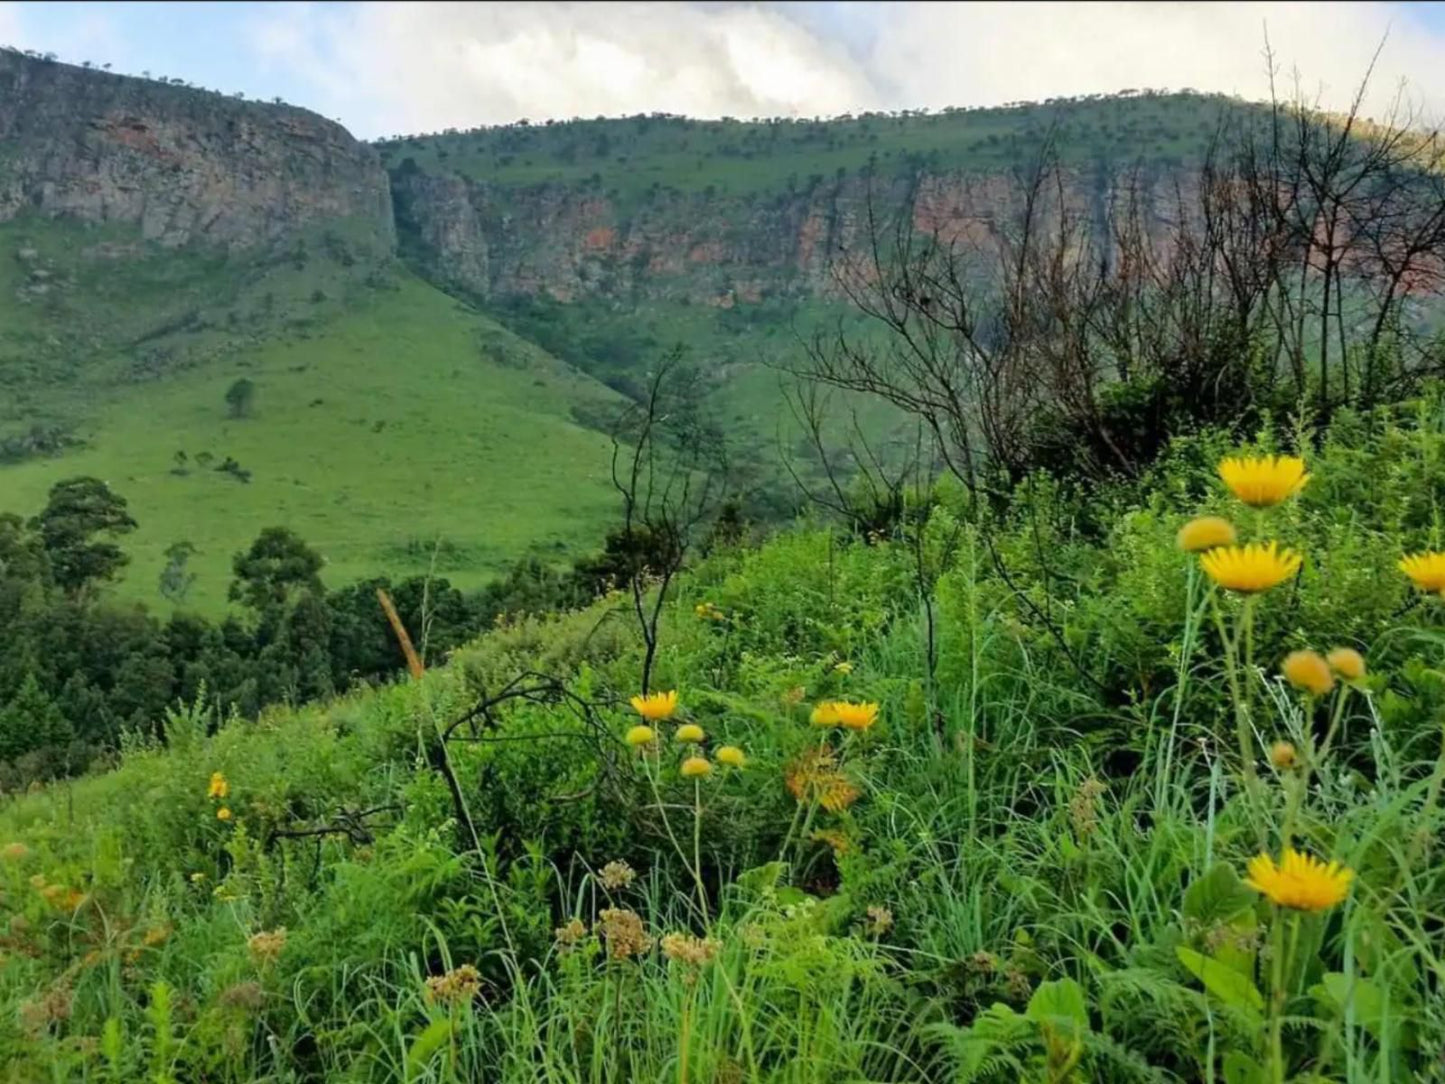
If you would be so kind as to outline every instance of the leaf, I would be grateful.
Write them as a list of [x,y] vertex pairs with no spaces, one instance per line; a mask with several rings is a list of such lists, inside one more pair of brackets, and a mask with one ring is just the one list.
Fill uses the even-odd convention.
[[756,897],[764,896],[773,891],[782,877],[785,869],[784,863],[779,860],[747,870],[736,878],[736,886],[748,895]]
[[1227,1006],[1259,1014],[1264,1012],[1265,1000],[1250,979],[1229,966],[1186,947],[1176,947],[1176,953],[1182,965],[1201,981],[1207,990]]
[[1382,1038],[1381,1032],[1386,1013],[1386,997],[1379,987],[1368,979],[1357,976],[1352,980],[1343,973],[1329,972],[1322,977],[1322,982],[1310,990],[1319,1001],[1343,1015],[1352,1004],[1355,1021],[1378,1040]]
[[1042,983],[1036,990],[1029,1001],[1025,1014],[1027,1018],[1041,1025],[1052,1025],[1063,1029],[1076,1036],[1090,1029],[1086,1000],[1082,988],[1071,978]]
[[432,1022],[413,1041],[406,1055],[406,1077],[408,1081],[413,1080],[427,1064],[436,1052],[444,1046],[450,1038],[453,1024],[449,1018],[442,1018]]
[[1206,928],[1222,924],[1231,924],[1246,913],[1252,913],[1257,897],[1239,878],[1233,867],[1224,862],[1213,866],[1206,874],[1193,880],[1185,893],[1182,906],[1182,915]]
[[1267,1075],[1264,1068],[1256,1061],[1248,1056],[1237,1051],[1231,1051],[1224,1056],[1222,1066],[1225,1084],[1267,1084]]

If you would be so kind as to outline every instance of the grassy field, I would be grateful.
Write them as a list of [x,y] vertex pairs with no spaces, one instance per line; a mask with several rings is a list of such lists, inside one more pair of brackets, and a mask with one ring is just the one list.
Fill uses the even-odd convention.
[[[326,581],[333,586],[379,571],[405,574],[435,568],[459,584],[476,585],[526,552],[554,561],[595,544],[614,508],[607,481],[608,439],[573,420],[572,408],[605,413],[618,399],[612,392],[418,280],[406,277],[307,327],[250,343],[147,383],[104,381],[95,369],[82,381],[33,387],[46,415],[75,420],[84,448],[0,468],[0,508],[29,515],[39,509],[52,482],[76,474],[96,474],[129,500],[141,528],[124,543],[135,558],[117,594],[155,605],[163,552],[173,541],[190,540],[199,550],[192,565],[199,578],[187,605],[212,613],[223,606],[231,556],[267,525],[293,527],[327,558]],[[230,419],[224,399],[228,386],[242,376],[258,388],[251,417]],[[217,469],[229,458],[250,474],[249,482]]]
[[[11,798],[0,810],[0,1068],[9,1080],[285,1082],[647,1084],[965,1084],[1374,1084],[1436,1080],[1445,1037],[1439,916],[1445,908],[1442,602],[1419,588],[1440,580],[1445,553],[1403,574],[1400,554],[1438,547],[1445,409],[1435,400],[1316,437],[1307,487],[1262,510],[1241,505],[1215,468],[1236,446],[1215,434],[1179,441],[1147,483],[1068,501],[1047,489],[1020,493],[1010,515],[980,524],[947,491],[869,540],[811,526],[697,560],[664,605],[655,688],[679,692],[636,734],[642,643],[625,593],[579,612],[508,621],[422,678],[225,726],[205,703],[170,714],[161,741],[130,739],[113,771]],[[1242,594],[1214,556],[1181,551],[1179,528],[1201,513],[1228,517],[1247,541],[1280,540],[1305,556],[1270,588]],[[1289,848],[1335,865],[1281,875],[1269,866]]]

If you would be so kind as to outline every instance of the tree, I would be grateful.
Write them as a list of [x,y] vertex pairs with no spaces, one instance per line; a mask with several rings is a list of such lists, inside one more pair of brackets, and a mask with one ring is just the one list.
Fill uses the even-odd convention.
[[128,513],[126,500],[113,493],[105,482],[92,477],[78,477],[57,482],[50,491],[47,506],[30,525],[39,533],[50,562],[54,583],[72,596],[78,594],[90,584],[112,579],[129,559],[112,541],[97,541],[96,536],[103,535],[112,537],[135,530],[137,523]]
[[28,673],[14,697],[0,711],[0,759],[13,760],[25,754],[46,748],[67,744],[72,736],[70,724],[50,697],[46,695],[33,673]]
[[183,602],[186,595],[196,579],[196,574],[188,571],[188,561],[196,551],[196,547],[188,541],[178,541],[170,545],[164,552],[167,563],[160,574],[159,581],[159,591],[164,598],[176,604]]
[[225,399],[230,417],[237,419],[248,417],[253,409],[256,390],[256,385],[251,380],[243,377],[232,383],[225,393]]
[[283,607],[297,594],[322,592],[319,574],[324,560],[293,532],[283,526],[264,529],[246,552],[236,554],[233,560],[234,577],[227,596],[260,614]]

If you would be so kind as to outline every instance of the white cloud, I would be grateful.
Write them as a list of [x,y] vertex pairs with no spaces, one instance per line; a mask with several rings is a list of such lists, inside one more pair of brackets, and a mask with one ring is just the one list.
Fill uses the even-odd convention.
[[1267,29],[1284,93],[1292,89],[1292,72],[1298,71],[1305,94],[1334,109],[1347,103],[1381,41],[1388,35],[1374,79],[1370,106],[1379,112],[1407,77],[1411,96],[1436,110],[1445,103],[1445,38],[1427,31],[1404,5],[1369,3],[1138,3],[1014,4],[914,4],[878,38],[868,66],[890,84],[890,98],[917,105],[977,104],[1146,87],[1221,91],[1255,99],[1267,97],[1269,89],[1264,51]]
[[308,83],[318,106],[365,136],[545,118],[662,111],[696,116],[829,115],[858,109],[987,104],[1140,87],[1187,87],[1263,97],[1269,92],[1262,53],[1266,25],[1285,79],[1297,67],[1307,91],[1335,107],[1347,98],[1383,36],[1389,35],[1376,77],[1371,110],[1378,114],[1400,79],[1408,76],[1414,97],[1435,109],[1445,108],[1445,37],[1426,28],[1408,5],[1379,3],[935,3],[791,5],[731,2],[570,3],[550,2],[498,4],[381,2],[352,5],[276,4],[255,24],[252,44],[263,66]]
[[876,104],[876,90],[840,44],[811,32],[779,10],[755,5],[728,4],[700,7],[683,3],[547,3],[522,4],[372,3],[343,8],[290,5],[272,10],[256,29],[254,44],[266,62],[309,76],[325,99],[324,111],[343,116],[364,135],[546,118],[663,111],[699,116],[831,114]]

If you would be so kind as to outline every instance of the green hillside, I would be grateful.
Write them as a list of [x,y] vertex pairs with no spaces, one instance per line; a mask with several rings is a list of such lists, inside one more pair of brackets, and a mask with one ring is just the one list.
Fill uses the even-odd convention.
[[394,167],[410,156],[421,168],[456,172],[503,188],[548,182],[600,186],[625,202],[645,196],[654,186],[688,192],[712,190],[731,195],[786,189],[816,177],[859,170],[874,162],[883,173],[912,164],[933,169],[998,170],[1023,161],[1037,152],[1041,136],[1052,131],[1063,160],[1079,166],[1103,161],[1178,164],[1198,158],[1216,130],[1222,112],[1240,108],[1239,100],[1219,95],[1147,93],[980,109],[880,114],[823,120],[707,121],[660,116],[524,124],[393,138],[377,144],[385,162]]
[[[2,371],[15,393],[7,404],[10,435],[39,423],[64,426],[77,446],[0,466],[0,509],[32,515],[56,479],[95,473],[128,499],[141,528],[125,543],[134,560],[117,590],[122,597],[158,605],[157,580],[166,547],[182,539],[195,544],[198,580],[188,604],[212,612],[223,604],[231,556],[267,525],[290,525],[327,557],[326,581],[334,586],[379,571],[403,574],[435,568],[461,585],[476,585],[529,551],[552,561],[595,544],[614,508],[606,477],[608,439],[594,427],[619,399],[613,392],[407,273],[394,272],[369,283],[349,281],[336,264],[315,260],[299,270],[288,264],[277,277],[196,253],[185,252],[109,266],[90,279],[62,268],[41,282],[67,281],[62,297],[40,294],[44,306],[17,305],[0,338],[8,357]],[[50,258],[33,224],[0,231],[0,265],[11,277],[0,285],[0,305],[15,296],[17,274]],[[257,388],[249,417],[230,418],[224,394],[243,376]],[[280,318],[220,315],[263,305],[269,293]],[[21,247],[41,252],[25,265],[13,257]],[[58,248],[72,231],[47,224]]]

